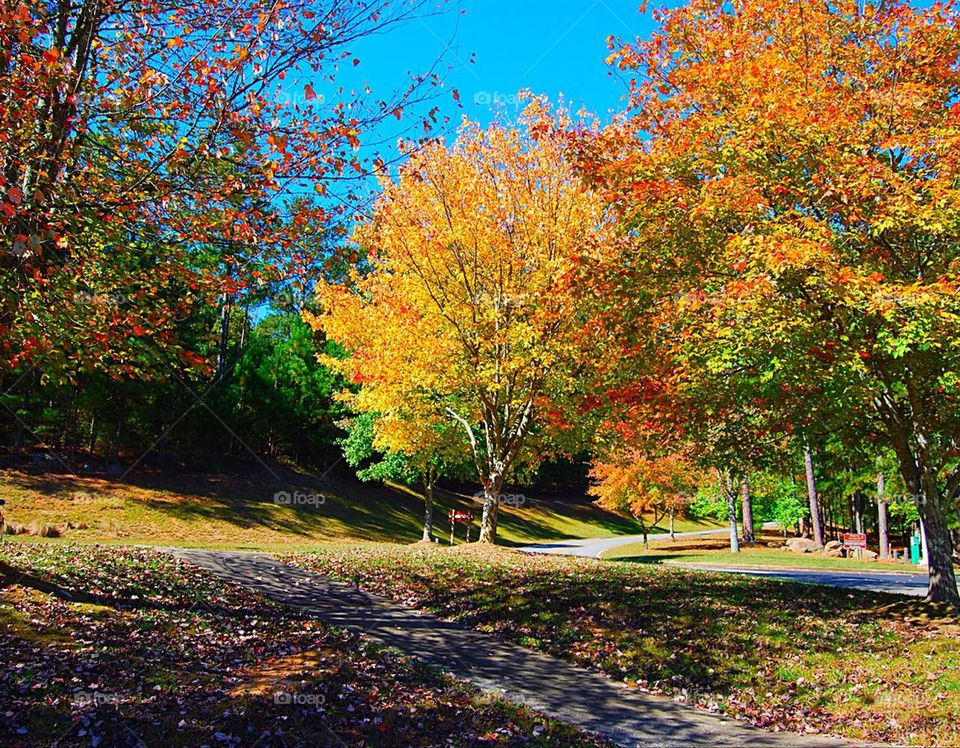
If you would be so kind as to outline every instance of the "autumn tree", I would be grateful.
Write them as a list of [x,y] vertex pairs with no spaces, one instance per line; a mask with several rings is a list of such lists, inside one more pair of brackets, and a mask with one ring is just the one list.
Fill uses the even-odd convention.
[[[326,227],[349,203],[350,188],[341,189],[340,203],[325,199],[328,191],[376,168],[357,150],[377,124],[432,96],[441,80],[432,70],[410,79],[409,85],[392,94],[343,85],[341,71],[360,64],[351,49],[360,39],[387,31],[402,21],[437,11],[424,0],[398,2],[283,0],[266,5],[249,1],[127,3],[105,0],[51,3],[26,0],[4,4],[0,11],[0,337],[6,362],[13,366],[43,362],[44,370],[66,380],[88,367],[119,375],[138,376],[136,359],[149,357],[148,348],[170,349],[170,357],[196,354],[175,345],[177,323],[191,299],[220,300],[223,308],[259,274],[284,275],[299,264],[289,236],[309,225]],[[89,298],[122,298],[126,303],[90,304]]]
[[495,124],[485,130],[467,121],[452,147],[436,142],[412,153],[394,182],[386,182],[370,221],[359,228],[356,240],[369,251],[369,270],[357,269],[350,285],[326,285],[319,294],[324,313],[316,320],[319,327],[351,352],[342,365],[361,390],[387,382],[395,398],[443,415],[460,429],[485,492],[480,541],[495,542],[500,493],[506,479],[521,467],[531,467],[575,438],[577,405],[582,401],[581,373],[592,364],[590,342],[583,334],[584,319],[571,288],[614,229],[598,195],[584,188],[568,159],[564,116],[550,112],[542,100],[531,101],[515,128]]
[[584,145],[585,164],[621,211],[634,241],[623,285],[635,300],[633,318],[657,319],[658,354],[686,376],[708,377],[757,409],[769,434],[823,430],[880,440],[897,454],[898,469],[926,527],[930,559],[929,599],[959,605],[946,512],[960,489],[960,352],[957,347],[960,273],[960,103],[960,28],[953,4],[914,9],[908,2],[819,4],[807,0],[728,4],[712,0],[695,0],[659,14],[660,28],[647,42],[612,42],[612,61],[626,72],[636,72],[630,116],[609,129],[606,139]]
[[[667,515],[670,521],[669,531],[672,538],[674,534],[674,516],[685,509],[698,487],[699,475],[695,465],[683,454],[652,455],[632,446],[595,463],[590,470],[591,484],[588,492],[596,498],[597,504],[609,510],[629,513],[639,521],[646,546],[649,528],[654,527]],[[645,515],[653,515],[648,526]]]

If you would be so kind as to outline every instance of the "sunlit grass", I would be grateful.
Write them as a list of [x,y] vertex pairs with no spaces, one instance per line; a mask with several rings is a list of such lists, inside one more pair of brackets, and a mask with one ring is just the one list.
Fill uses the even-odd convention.
[[[340,539],[406,542],[415,542],[421,538],[423,502],[411,489],[330,480],[320,488],[306,481],[282,485],[268,476],[176,475],[157,472],[134,473],[126,483],[91,477],[47,476],[9,470],[0,472],[0,489],[7,501],[4,512],[9,522],[27,526],[51,525],[62,529],[66,539],[113,544],[135,544],[263,550],[306,549],[316,543]],[[530,496],[521,507],[502,506],[499,527],[501,543],[512,545],[559,538],[598,537],[640,531],[634,520],[603,510],[586,501],[556,501]],[[449,539],[448,509],[471,509],[477,518],[471,536],[476,539],[481,506],[471,497],[439,491],[435,513],[435,537],[444,544]],[[279,490],[323,496],[315,505],[286,506],[273,501]],[[457,526],[456,543],[464,539],[464,526]]]

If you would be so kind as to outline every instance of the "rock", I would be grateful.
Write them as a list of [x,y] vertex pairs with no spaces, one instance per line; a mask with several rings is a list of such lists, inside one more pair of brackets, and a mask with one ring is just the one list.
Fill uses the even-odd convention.
[[768,542],[767,545],[770,548],[779,549],[787,547],[782,543],[778,541],[774,542]]
[[787,546],[788,550],[798,553],[808,553],[820,550],[822,547],[810,538],[793,538],[787,541]]
[[862,549],[861,554],[862,560],[867,561],[876,561],[878,557],[878,553],[867,549]]
[[825,547],[823,554],[828,557],[832,558],[836,558],[843,557],[843,552],[842,548],[829,548],[829,549]]
[[63,535],[59,527],[44,524],[32,528],[32,534],[44,538],[56,538]]
[[834,540],[826,543],[824,547],[824,552],[830,551],[843,548],[843,544],[839,541]]

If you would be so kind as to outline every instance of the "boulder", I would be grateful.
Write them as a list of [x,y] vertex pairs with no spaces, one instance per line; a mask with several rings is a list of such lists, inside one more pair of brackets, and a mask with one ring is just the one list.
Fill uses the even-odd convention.
[[834,550],[843,548],[843,544],[839,541],[834,540],[827,542],[824,546],[824,552],[828,552]]
[[825,546],[823,553],[826,557],[835,558],[843,557],[843,549],[834,547],[835,548],[826,548]]
[[793,538],[787,541],[787,546],[788,550],[798,553],[809,553],[820,550],[821,546],[811,539],[799,537],[801,538]]
[[62,533],[61,529],[59,527],[45,524],[35,525],[30,528],[30,534],[44,538],[56,538],[61,537]]

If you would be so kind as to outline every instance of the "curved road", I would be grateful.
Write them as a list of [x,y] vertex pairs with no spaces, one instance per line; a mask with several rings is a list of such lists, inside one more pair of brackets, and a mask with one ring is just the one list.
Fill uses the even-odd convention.
[[[622,535],[610,537],[566,540],[522,546],[518,550],[535,553],[542,553],[599,558],[607,551],[620,546],[636,543],[643,543],[643,535]],[[727,535],[731,531],[726,527],[708,530],[674,533],[676,538],[712,535]],[[670,533],[648,534],[648,540],[670,539]]]
[[727,572],[766,577],[802,583],[831,586],[848,589],[856,589],[875,592],[924,597],[928,589],[928,577],[927,573],[884,571],[877,572],[865,571],[843,571],[808,569],[788,569],[784,568],[766,569],[734,566],[667,562],[667,565],[712,572]]
[[[871,571],[852,570],[848,571],[813,569],[763,568],[730,564],[704,564],[667,561],[666,565],[705,571],[735,573],[779,579],[801,583],[814,584],[869,591],[923,597],[927,594],[928,576],[925,572]],[[608,551],[621,546],[644,541],[642,535],[568,540],[530,545],[518,549],[526,552],[599,558]],[[711,530],[677,533],[676,538],[729,534],[727,527]],[[670,538],[669,534],[648,535],[649,540]]]

